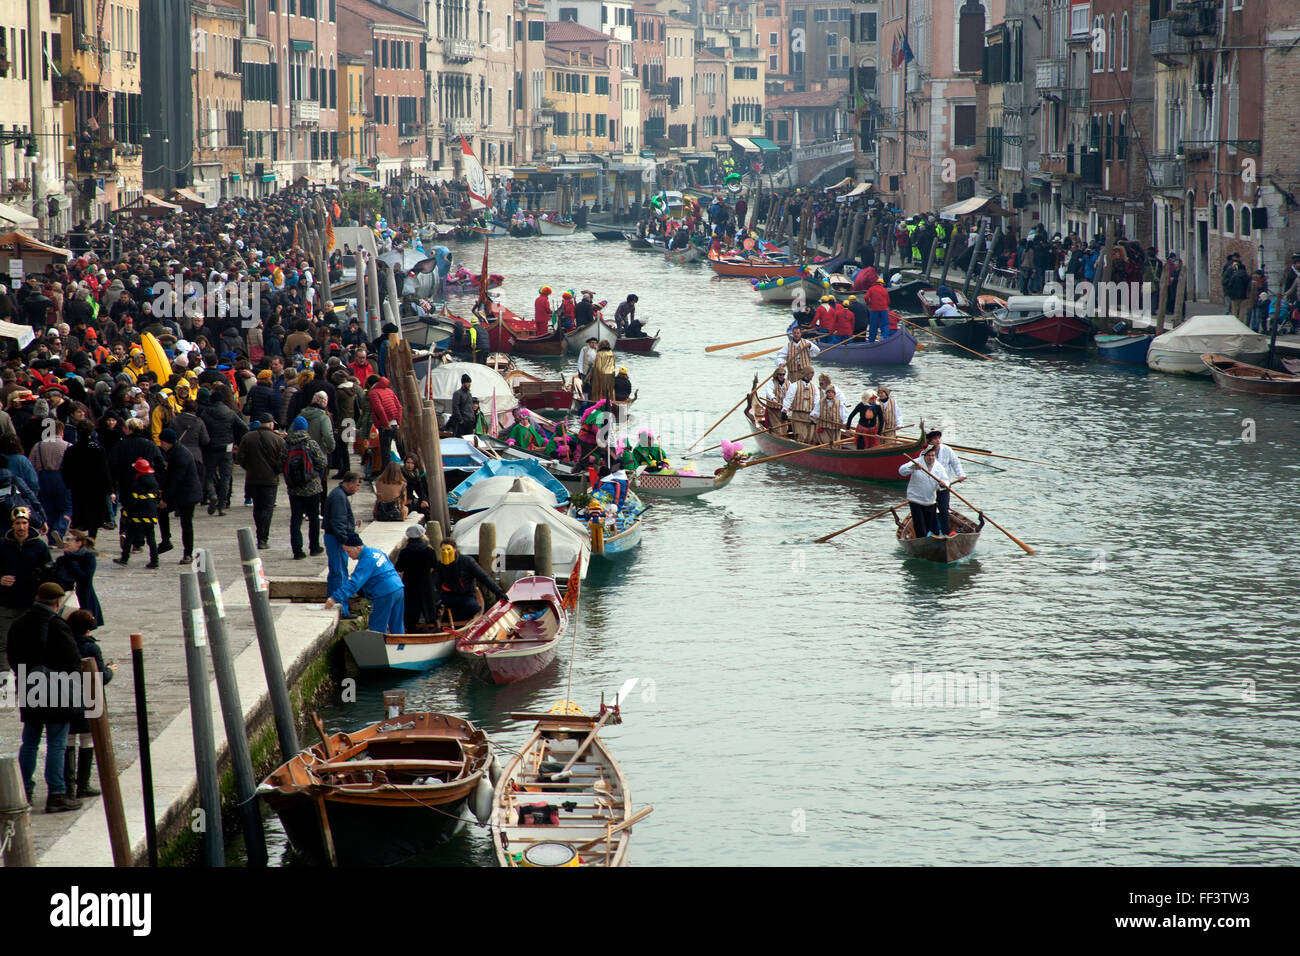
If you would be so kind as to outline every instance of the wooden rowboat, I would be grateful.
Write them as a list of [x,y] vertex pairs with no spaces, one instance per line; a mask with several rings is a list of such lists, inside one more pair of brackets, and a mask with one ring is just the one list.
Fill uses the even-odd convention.
[[896,508],[890,510],[897,524],[896,534],[899,542],[910,556],[943,564],[955,562],[969,556],[975,547],[985,521],[981,513],[978,524],[957,511],[949,510],[950,527],[957,534],[941,537],[915,537],[911,514],[901,518]]
[[614,345],[615,351],[627,352],[641,354],[654,354],[660,338],[660,330],[656,330],[653,336],[640,335],[635,337],[627,336],[622,336],[617,339]]
[[617,329],[608,323],[598,314],[591,322],[578,328],[564,336],[566,344],[570,351],[576,354],[581,352],[589,337],[596,337],[598,342],[605,341],[614,346],[618,339]]
[[513,719],[538,720],[532,734],[499,777],[493,798],[492,827],[498,862],[505,867],[560,866],[622,867],[628,863],[632,823],[646,815],[648,809],[633,814],[628,785],[623,772],[599,735],[601,728],[622,722],[617,705],[604,705],[595,717],[584,715],[571,701],[562,701],[545,714],[512,714]]
[[665,260],[671,263],[684,264],[698,261],[703,258],[703,252],[696,246],[690,245],[681,249],[667,249],[665,252]]
[[[896,482],[901,480],[897,468],[918,456],[925,443],[923,438],[884,438],[876,447],[857,449],[854,442],[847,441],[833,447],[817,448],[773,432],[764,431],[754,437],[763,455],[789,454],[780,460],[785,464],[818,472],[849,478]],[[779,424],[780,409],[769,411],[760,397],[756,403],[757,408],[746,408],[745,414],[754,429],[766,429]]]
[[1201,357],[1217,385],[1228,390],[1258,394],[1289,397],[1300,396],[1300,374],[1275,371],[1237,361],[1216,353],[1205,353]]
[[720,257],[710,250],[708,257],[711,266],[716,274],[723,277],[745,278],[749,279],[786,278],[794,278],[801,275],[803,269],[801,265],[778,262],[760,257],[747,259],[738,257]]
[[441,628],[433,626],[422,632],[406,634],[387,634],[367,629],[354,631],[345,635],[344,640],[358,667],[363,670],[378,670],[387,669],[425,671],[438,666],[454,656],[457,641],[464,636],[473,620],[454,628]]
[[573,575],[565,594],[562,598],[555,580],[549,577],[531,576],[520,579],[509,588],[507,601],[500,601],[484,612],[457,643],[456,650],[469,661],[478,675],[495,684],[513,683],[534,676],[546,668],[556,657],[560,640],[567,628],[570,611],[576,607],[581,577]]
[[520,369],[511,369],[505,373],[504,377],[523,407],[536,411],[561,409],[566,410],[572,406],[574,395],[563,379],[545,380]]
[[576,224],[572,220],[552,219],[541,217],[536,220],[538,232],[542,236],[565,236],[573,234],[576,230]]
[[465,804],[481,787],[491,789],[487,778],[494,758],[487,736],[473,724],[458,717],[434,713],[400,714],[351,732],[326,736],[318,720],[323,742],[301,752],[272,772],[257,791],[279,817],[294,850],[316,863],[346,866],[388,866],[433,848],[456,830]]
[[591,234],[596,240],[603,241],[625,241],[628,237],[622,230],[592,230]]
[[726,487],[738,472],[740,461],[734,457],[730,463],[708,475],[683,474],[673,469],[657,472],[640,472],[633,478],[631,486],[638,494],[652,496],[677,497],[694,497]]

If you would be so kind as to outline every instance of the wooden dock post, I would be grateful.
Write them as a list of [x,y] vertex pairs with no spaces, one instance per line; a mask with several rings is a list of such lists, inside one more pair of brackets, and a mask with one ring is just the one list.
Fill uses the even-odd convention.
[[151,746],[148,724],[148,715],[142,634],[130,634],[138,745],[140,758],[148,866],[158,867],[158,843],[152,769]]
[[300,749],[292,707],[288,691],[269,598],[269,590],[251,528],[240,528],[237,534],[243,574],[261,655],[283,761],[287,761],[296,756]]
[[[203,837],[204,861],[208,867],[225,867],[225,857],[219,786],[211,709],[203,647],[207,643],[201,608],[197,578],[192,570],[180,574],[182,619],[193,738],[198,785],[198,798],[201,817],[199,823]],[[102,753],[99,758],[101,779],[107,776]],[[107,810],[109,799],[106,779],[105,804]]]
[[0,756],[0,845],[4,846],[3,867],[35,867],[37,863],[31,832],[30,817],[30,806],[27,799],[16,754]]

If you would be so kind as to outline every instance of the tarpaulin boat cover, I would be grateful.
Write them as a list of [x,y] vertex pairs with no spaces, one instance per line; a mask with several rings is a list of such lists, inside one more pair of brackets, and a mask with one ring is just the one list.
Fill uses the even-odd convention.
[[[569,493],[562,483],[534,459],[503,460],[491,459],[448,494],[448,504],[463,511],[476,510],[465,506],[466,493],[480,484],[492,484],[489,480],[499,478],[508,479],[516,477],[529,479],[550,493],[553,498],[552,505],[563,505],[569,500]],[[486,508],[495,503],[494,499],[479,506]],[[503,495],[510,490],[508,484],[496,497]]]
[[1199,355],[1210,352],[1231,355],[1265,352],[1268,348],[1268,338],[1253,331],[1233,315],[1194,315],[1177,328],[1154,339],[1151,347],[1173,352],[1181,352]]

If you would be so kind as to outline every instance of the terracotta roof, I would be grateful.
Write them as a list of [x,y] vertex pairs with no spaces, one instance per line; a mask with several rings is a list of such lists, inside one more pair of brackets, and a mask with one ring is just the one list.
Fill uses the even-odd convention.
[[367,0],[338,0],[338,5],[372,24],[387,24],[407,26],[423,26],[422,21],[399,10]]
[[768,109],[779,109],[829,107],[837,105],[847,95],[846,91],[832,90],[767,95],[766,104]]
[[595,41],[609,42],[613,38],[601,32],[572,21],[548,21],[546,25],[546,41],[564,42]]

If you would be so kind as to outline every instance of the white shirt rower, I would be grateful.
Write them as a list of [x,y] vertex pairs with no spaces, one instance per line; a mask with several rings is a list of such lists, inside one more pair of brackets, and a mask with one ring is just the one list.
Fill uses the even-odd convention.
[[593,347],[589,345],[585,345],[579,353],[578,360],[578,375],[585,376],[595,359],[597,350]]
[[[761,393],[761,397],[770,403],[777,403],[777,398],[776,389],[778,385],[775,378],[772,378]],[[781,400],[784,404],[784,398],[792,388],[792,383],[786,380],[779,383],[784,390]]]
[[940,441],[937,456],[937,463],[942,466],[953,482],[966,479],[964,470],[958,457],[954,451]]
[[961,315],[961,314],[951,299],[945,297],[939,307],[933,314],[938,317],[956,317]]
[[798,393],[800,385],[806,384],[813,394],[813,405],[817,403],[816,389],[811,382],[807,383],[797,382],[790,382],[782,406],[783,411],[787,413],[791,411],[794,400]]
[[[794,339],[787,339],[786,343],[782,346],[775,356],[777,365],[788,365],[787,360],[789,356],[791,347],[794,343]],[[821,351],[816,342],[810,339],[802,339],[800,340],[809,344],[809,358],[816,357]]]
[[[839,420],[842,424],[847,421],[849,408],[837,389],[836,396],[839,406]],[[814,401],[811,417],[816,419],[819,414],[822,397],[820,390]]]
[[908,501],[923,505],[935,505],[937,501],[937,491],[940,487],[939,482],[943,482],[945,487],[950,479],[949,473],[944,469],[943,465],[936,460],[931,464],[923,464],[929,474],[917,467],[917,463],[910,461],[899,467],[899,474],[903,477],[910,476],[906,492]]

